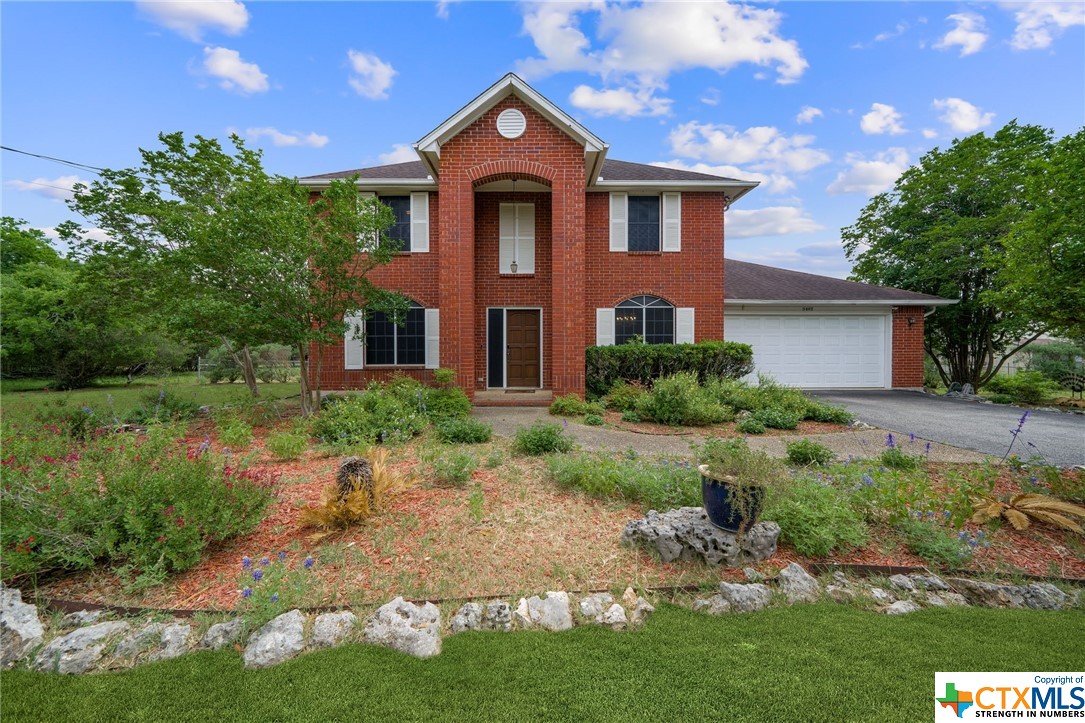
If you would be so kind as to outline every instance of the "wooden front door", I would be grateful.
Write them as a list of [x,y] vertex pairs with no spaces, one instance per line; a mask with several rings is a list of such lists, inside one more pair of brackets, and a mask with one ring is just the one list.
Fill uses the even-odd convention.
[[509,309],[506,315],[506,387],[539,387],[541,383],[540,310],[521,310]]

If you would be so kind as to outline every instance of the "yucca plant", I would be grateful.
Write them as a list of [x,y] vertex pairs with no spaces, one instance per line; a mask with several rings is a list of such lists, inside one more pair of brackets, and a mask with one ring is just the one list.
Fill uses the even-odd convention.
[[973,523],[980,524],[1003,516],[1016,530],[1023,530],[1028,528],[1032,520],[1046,523],[1058,528],[1083,533],[1082,527],[1075,518],[1085,518],[1085,507],[1045,495],[1030,493],[1012,496],[1007,502],[991,497],[973,498],[974,515],[972,519]]
[[337,484],[328,485],[323,489],[319,503],[305,507],[301,512],[300,521],[303,526],[317,527],[321,531],[309,537],[312,541],[317,541],[333,533],[362,523],[384,506],[390,497],[407,486],[412,480],[410,475],[390,469],[387,463],[390,451],[386,448],[373,448],[364,461],[353,458],[344,463],[341,472],[348,468],[358,472],[368,466],[368,474],[338,474]]

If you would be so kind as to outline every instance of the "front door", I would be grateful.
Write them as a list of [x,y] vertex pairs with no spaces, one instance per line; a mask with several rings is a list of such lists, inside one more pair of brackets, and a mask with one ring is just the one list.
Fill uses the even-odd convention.
[[540,310],[531,310],[508,309],[506,313],[506,387],[539,387],[541,383],[540,374],[541,365],[540,340]]

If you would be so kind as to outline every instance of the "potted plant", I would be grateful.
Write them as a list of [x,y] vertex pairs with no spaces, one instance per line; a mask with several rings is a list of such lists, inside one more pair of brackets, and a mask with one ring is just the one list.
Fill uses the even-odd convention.
[[780,482],[784,473],[780,464],[762,452],[751,450],[743,439],[709,439],[696,450],[702,482],[702,497],[704,508],[712,524],[727,531],[742,534],[757,522],[763,505],[767,489]]

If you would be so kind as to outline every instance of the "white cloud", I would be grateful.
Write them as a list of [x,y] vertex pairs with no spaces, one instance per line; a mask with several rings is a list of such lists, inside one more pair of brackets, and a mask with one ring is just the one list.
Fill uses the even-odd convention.
[[[56,227],[37,227],[35,230],[41,231],[50,241],[50,245],[63,255],[65,255],[72,249],[66,240],[61,239]],[[110,240],[109,235],[103,230],[99,228],[82,228],[82,237],[91,240],[101,242]]]
[[951,30],[937,43],[933,47],[937,49],[947,50],[955,46],[960,46],[960,58],[980,51],[988,39],[984,17],[974,13],[958,13],[947,16],[947,20],[954,23],[955,27]]
[[249,20],[249,13],[243,4],[234,0],[201,0],[195,2],[191,0],[137,0],[137,7],[154,22],[176,32],[183,37],[199,43],[206,29],[213,28],[230,35],[239,35],[246,27]]
[[392,151],[377,155],[381,164],[393,164],[419,160],[418,154],[410,144],[394,144]]
[[850,167],[840,173],[826,189],[829,194],[859,193],[873,195],[889,189],[908,166],[908,155],[905,149],[896,147],[876,154],[872,160],[868,160],[861,154],[849,154],[844,158]]
[[713,87],[706,90],[704,94],[700,98],[700,102],[713,107],[718,105],[721,99],[720,91],[717,88]]
[[935,99],[932,104],[933,109],[945,111],[938,117],[956,132],[965,133],[971,133],[989,125],[995,116],[993,112],[983,113],[980,108],[959,98],[950,97],[943,99]]
[[785,235],[805,233],[821,230],[825,228],[807,215],[802,208],[789,206],[779,206],[750,210],[731,209],[727,214],[726,227],[727,238],[742,238]]
[[242,60],[238,51],[219,47],[205,47],[203,68],[207,73],[220,79],[220,87],[226,90],[246,94],[265,92],[269,89],[268,76],[261,71],[258,65]]
[[1085,25],[1085,4],[1079,2],[1005,2],[999,3],[1003,8],[1014,11],[1016,23],[1015,33],[1010,43],[1013,48],[1021,50],[1042,49],[1050,46],[1055,36],[1061,34],[1066,28],[1078,25]]
[[938,133],[936,130],[928,128],[923,128],[922,133],[923,137],[927,139],[933,139],[937,137]]
[[250,138],[257,139],[263,137],[269,138],[275,147],[304,147],[321,148],[329,142],[330,137],[312,132],[306,134],[301,132],[284,133],[273,127],[247,128],[246,135]]
[[652,116],[669,115],[673,100],[656,96],[653,88],[641,88],[634,91],[628,88],[605,89],[597,90],[585,85],[575,87],[569,99],[572,105],[586,111],[594,116],[616,116],[622,118],[638,116]]
[[823,150],[809,147],[816,138],[811,135],[787,135],[770,126],[751,127],[741,132],[730,126],[701,123],[694,121],[677,126],[668,137],[672,150],[681,157],[726,164],[751,164],[752,170],[786,172],[805,172],[830,161],[830,155]]
[[388,99],[388,91],[397,72],[390,64],[384,62],[374,54],[352,50],[348,50],[348,55],[354,75],[349,78],[349,85],[361,96],[375,100]]
[[18,179],[8,180],[5,185],[18,191],[33,193],[57,200],[66,200],[72,197],[72,187],[77,183],[89,184],[77,175],[66,175],[51,179],[40,177],[29,181]]
[[449,15],[449,9],[452,4],[456,2],[460,2],[462,0],[438,0],[436,4],[436,16],[442,19],[448,19]]
[[874,102],[869,112],[862,116],[860,126],[863,133],[870,135],[890,134],[895,135],[907,132],[900,121],[902,116],[893,106]]
[[853,49],[869,49],[878,43],[886,41],[904,34],[910,27],[909,23],[901,20],[892,31],[884,31],[878,34],[869,42],[864,43],[862,42],[855,43],[849,47]]
[[759,191],[764,190],[771,194],[776,194],[795,189],[797,184],[785,175],[772,173],[762,173],[745,169],[732,165],[713,165],[705,163],[688,164],[678,160],[661,162],[654,162],[650,165],[713,175],[749,181],[756,181],[760,183]]
[[810,106],[803,106],[796,117],[796,123],[801,124],[811,123],[815,118],[822,117],[824,114],[822,110],[816,107]]
[[[763,242],[759,241],[754,245],[749,242],[737,241],[733,244],[729,243],[728,258],[810,273],[844,278],[851,272],[851,264],[847,259],[840,241],[821,242],[806,245],[791,249],[765,250]],[[752,253],[740,250],[749,243]]]

